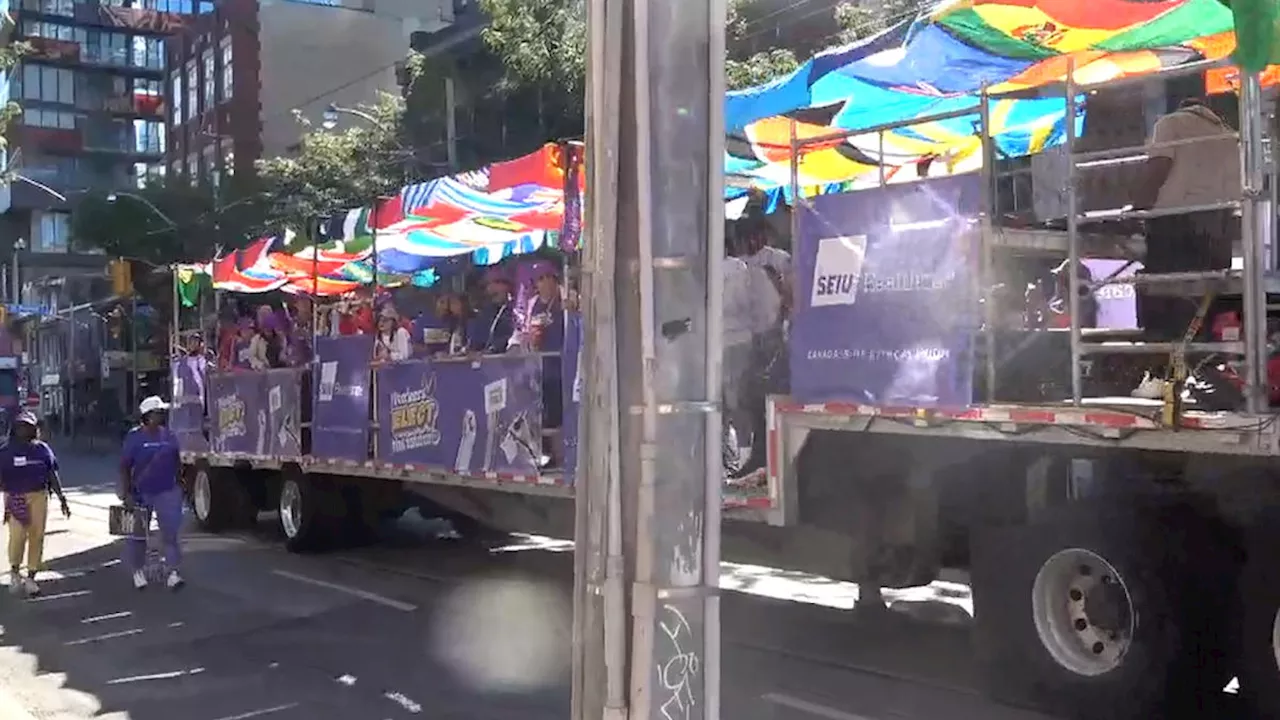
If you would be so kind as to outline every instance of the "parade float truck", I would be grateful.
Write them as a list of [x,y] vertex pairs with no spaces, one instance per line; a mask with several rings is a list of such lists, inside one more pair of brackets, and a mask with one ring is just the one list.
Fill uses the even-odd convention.
[[[1275,208],[1264,194],[1238,194],[1220,208],[1244,207],[1242,270],[1165,275],[1135,273],[1131,260],[1144,242],[1131,221],[1169,213],[1096,213],[1076,195],[1077,161],[1140,156],[1143,148],[1084,152],[1073,146],[1068,124],[1067,230],[1033,222],[1017,229],[997,221],[995,168],[807,198],[793,215],[794,307],[789,329],[791,388],[767,402],[768,465],[757,495],[726,491],[724,557],[859,583],[868,610],[883,589],[929,585],[946,568],[967,572],[973,590],[975,662],[990,694],[1001,701],[1081,718],[1173,718],[1171,706],[1211,709],[1233,677],[1261,717],[1280,717],[1280,431],[1262,388],[1267,355],[1262,309],[1280,286],[1266,259]],[[543,361],[536,353],[374,364],[371,336],[318,337],[308,368],[204,374],[198,360],[174,360],[172,428],[181,438],[196,517],[211,532],[247,526],[261,510],[276,510],[289,549],[314,549],[405,507],[406,498],[475,525],[568,538],[573,532],[579,329],[572,317],[562,360],[565,426],[552,433],[563,461],[548,470],[542,456]],[[1212,337],[1147,341],[1135,326],[1135,286],[1146,294],[1238,298],[1245,308],[1243,328],[1204,322]],[[1130,397],[1146,369],[1168,365],[1199,378],[1216,367],[1219,392]],[[1091,273],[1057,273],[1044,285],[1026,267],[1049,267],[1075,259]],[[1049,302],[1031,303],[1036,281]],[[1093,304],[1091,327],[1081,327],[1086,304]]]

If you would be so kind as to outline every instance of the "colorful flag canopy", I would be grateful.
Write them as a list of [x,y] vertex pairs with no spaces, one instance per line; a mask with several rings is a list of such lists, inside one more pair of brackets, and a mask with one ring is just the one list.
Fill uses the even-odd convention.
[[[793,139],[803,145],[794,164],[803,193],[844,190],[909,176],[926,160],[956,172],[981,166],[980,92],[991,94],[989,133],[999,154],[1016,158],[1062,143],[1069,120],[1080,130],[1084,114],[1067,119],[1065,98],[1012,99],[1001,95],[1061,82],[1072,67],[1075,82],[1083,87],[1122,77],[1146,74],[1200,59],[1234,57],[1247,71],[1265,69],[1264,80],[1280,77],[1275,67],[1277,10],[1272,0],[1209,0],[950,0],[865,40],[816,55],[791,74],[761,86],[729,93],[725,99],[727,199],[737,197],[751,187],[767,191],[775,203],[790,195]],[[285,291],[324,294],[342,293],[372,281],[375,233],[378,283],[431,285],[441,264],[463,257],[481,266],[558,241],[577,248],[584,181],[581,145],[548,144],[530,155],[477,170],[411,185],[374,208],[354,209],[322,222],[317,246],[298,248],[292,237],[266,238],[209,265],[216,287],[243,292]],[[1209,90],[1220,91],[1237,82],[1231,70],[1208,74]],[[916,124],[877,133],[875,127],[918,119]]]

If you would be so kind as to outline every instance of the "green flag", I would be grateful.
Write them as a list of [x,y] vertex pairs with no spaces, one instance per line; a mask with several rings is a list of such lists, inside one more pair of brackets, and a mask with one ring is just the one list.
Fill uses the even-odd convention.
[[1254,73],[1263,71],[1268,65],[1280,63],[1280,48],[1277,41],[1280,36],[1280,0],[1218,0],[1232,10],[1237,44],[1233,59],[1243,72]]
[[205,267],[191,265],[179,265],[176,269],[176,276],[177,290],[180,302],[183,307],[190,308],[197,306],[201,289],[210,279]]

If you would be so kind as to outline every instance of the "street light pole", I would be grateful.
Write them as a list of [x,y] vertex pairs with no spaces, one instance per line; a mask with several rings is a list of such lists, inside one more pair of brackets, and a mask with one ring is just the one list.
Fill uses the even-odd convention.
[[[584,471],[585,495],[592,501],[577,551],[605,559],[603,587],[591,588],[591,560],[579,564],[578,609],[603,616],[602,632],[579,624],[575,633],[586,645],[604,640],[605,691],[587,687],[586,659],[575,661],[580,695],[597,703],[575,702],[576,720],[660,720],[677,717],[693,720],[719,720],[719,578],[721,484],[720,439],[721,309],[723,248],[723,132],[725,0],[591,0],[589,13],[588,148],[591,173],[587,327]],[[603,596],[603,613],[591,612],[594,595]],[[617,401],[609,402],[613,382]]]
[[19,238],[14,242],[11,267],[12,275],[11,284],[12,282],[11,299],[14,304],[22,304],[21,289],[20,253],[25,250],[26,246],[25,239]]
[[120,191],[116,191],[109,194],[106,199],[109,204],[114,204],[118,202],[119,198],[123,197],[131,199],[141,203],[150,209],[154,214],[168,225],[168,229],[175,230],[178,228],[178,224],[151,201],[145,197],[136,193]]

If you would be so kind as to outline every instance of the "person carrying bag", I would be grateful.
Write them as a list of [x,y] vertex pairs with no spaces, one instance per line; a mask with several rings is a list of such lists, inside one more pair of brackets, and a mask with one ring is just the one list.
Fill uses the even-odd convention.
[[184,493],[178,479],[181,468],[179,447],[176,436],[166,427],[166,412],[170,406],[158,396],[149,396],[139,406],[142,423],[127,434],[122,448],[120,470],[120,483],[117,494],[122,503],[122,524],[133,524],[124,546],[124,563],[131,572],[135,589],[147,588],[148,580],[145,570],[148,532],[153,514],[157,520],[163,545],[167,587],[175,590],[185,585],[180,570],[181,560],[180,533],[183,520]]
[[[15,594],[38,595],[40,591],[36,578],[42,566],[44,538],[47,520],[49,494],[58,496],[63,516],[69,518],[71,513],[60,483],[57,460],[51,448],[38,438],[38,419],[28,412],[22,412],[15,418],[8,444],[0,452],[0,487],[4,492],[4,521],[9,527],[8,553],[10,566],[10,591]],[[26,552],[26,577],[20,572]]]

